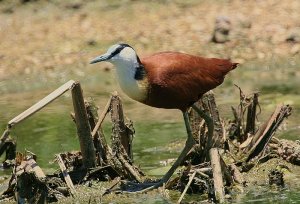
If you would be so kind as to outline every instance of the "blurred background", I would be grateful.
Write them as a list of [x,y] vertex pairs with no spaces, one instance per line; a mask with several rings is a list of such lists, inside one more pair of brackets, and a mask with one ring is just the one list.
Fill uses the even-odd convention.
[[[121,92],[114,77],[112,66],[106,62],[89,66],[89,60],[105,52],[110,45],[121,42],[130,43],[141,57],[155,52],[171,50],[209,57],[228,58],[235,62],[239,62],[240,66],[226,77],[224,84],[214,90],[223,120],[232,119],[231,106],[237,106],[239,102],[239,91],[233,84],[239,85],[246,94],[260,91],[260,103],[262,111],[258,118],[260,123],[270,116],[278,103],[290,104],[293,108],[293,114],[276,135],[282,138],[299,139],[300,129],[300,88],[300,0],[258,0],[254,1],[234,0],[219,0],[215,1],[199,0],[91,0],[60,1],[56,0],[0,0],[0,126],[3,131],[8,121],[61,85],[71,79],[80,81],[86,98],[91,98],[101,109],[106,103],[111,92],[115,90],[119,91],[124,103],[125,114],[135,123],[136,135],[134,142],[135,162],[152,175],[162,175],[163,171],[160,161],[175,157],[183,146],[177,143],[186,139],[181,113],[176,110],[163,110],[147,107],[132,100]],[[69,116],[73,109],[70,93],[66,94],[44,109],[15,128],[12,133],[17,142],[18,151],[30,150],[38,155],[38,163],[49,171],[58,168],[49,161],[54,159],[53,154],[79,148],[75,126]],[[110,136],[110,124],[108,119],[104,125],[106,136]]]

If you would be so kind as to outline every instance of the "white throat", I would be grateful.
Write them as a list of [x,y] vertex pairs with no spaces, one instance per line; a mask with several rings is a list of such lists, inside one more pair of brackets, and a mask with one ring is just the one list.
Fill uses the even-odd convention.
[[114,64],[116,68],[117,78],[121,88],[129,97],[133,99],[141,102],[145,100],[147,96],[147,85],[148,87],[147,77],[144,78],[146,79],[140,80],[136,80],[135,78],[136,70],[136,66],[138,65],[136,53],[130,48],[124,48],[120,53],[119,55],[113,58],[110,62]]

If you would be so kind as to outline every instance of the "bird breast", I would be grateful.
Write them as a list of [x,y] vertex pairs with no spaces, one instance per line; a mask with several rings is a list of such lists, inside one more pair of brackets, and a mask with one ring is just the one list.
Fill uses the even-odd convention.
[[121,88],[129,97],[137,101],[142,102],[146,100],[148,93],[148,79],[146,75],[142,80],[136,80],[135,78],[136,68],[132,66],[129,64],[123,62],[119,64],[115,64],[116,68],[117,76],[118,81]]

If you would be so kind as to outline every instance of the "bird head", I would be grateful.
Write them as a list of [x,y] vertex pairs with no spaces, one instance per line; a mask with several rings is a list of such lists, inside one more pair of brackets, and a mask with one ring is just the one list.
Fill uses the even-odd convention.
[[124,62],[128,61],[135,62],[137,61],[137,55],[135,51],[130,45],[126,44],[115,44],[110,47],[105,54],[99,56],[91,60],[90,64],[99,63],[97,62],[106,61],[113,63]]

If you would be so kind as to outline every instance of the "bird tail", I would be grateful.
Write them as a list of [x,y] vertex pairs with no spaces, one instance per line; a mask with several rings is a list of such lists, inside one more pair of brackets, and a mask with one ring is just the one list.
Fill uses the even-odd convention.
[[231,70],[235,69],[239,64],[240,63],[232,63],[232,65]]

